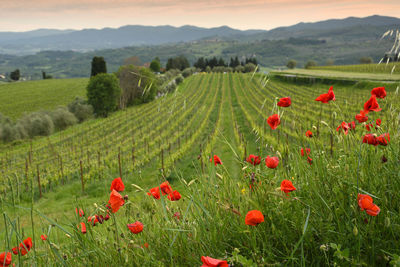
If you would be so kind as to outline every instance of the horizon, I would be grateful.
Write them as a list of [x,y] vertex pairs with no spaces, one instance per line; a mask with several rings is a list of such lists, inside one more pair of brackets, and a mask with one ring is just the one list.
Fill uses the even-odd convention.
[[303,22],[310,23],[332,19],[342,19],[350,17],[366,17],[375,15],[397,17],[400,4],[399,0],[385,0],[377,3],[371,0],[339,0],[334,3],[326,0],[253,0],[245,2],[234,0],[215,3],[208,0],[189,1],[167,0],[156,0],[150,1],[136,0],[132,1],[124,0],[115,0],[111,2],[107,0],[61,0],[56,3],[49,0],[38,0],[34,2],[23,0],[16,2],[6,0],[2,5],[2,16],[0,20],[0,32],[21,32],[42,29],[74,30],[91,29],[116,28],[128,25],[157,26],[169,25],[176,27],[181,27],[187,25],[205,28],[213,28],[223,26],[241,30],[255,29],[260,30],[266,30],[293,25]]
[[188,24],[179,25],[165,24],[154,25],[136,24],[126,24],[113,27],[107,26],[103,27],[77,28],[33,28],[28,30],[18,31],[4,31],[0,30],[0,32],[19,33],[35,31],[44,30],[72,31],[89,30],[117,29],[124,27],[131,26],[155,27],[173,27],[177,28],[186,27],[194,27],[208,29],[219,28],[224,27],[228,27],[232,29],[244,31],[255,30],[267,31],[282,27],[288,27],[303,23],[306,24],[310,23],[314,23],[331,20],[341,20],[351,18],[359,18],[359,19],[376,16],[383,17],[388,17],[400,19],[400,17],[394,16],[389,16],[378,14],[374,14],[372,15],[360,17],[356,16],[351,16],[340,18],[335,17],[323,20],[315,21],[300,21],[296,23],[288,25],[283,25],[279,26],[269,29],[253,28],[243,29],[232,27],[234,26],[224,24],[210,27],[203,27],[198,25]]

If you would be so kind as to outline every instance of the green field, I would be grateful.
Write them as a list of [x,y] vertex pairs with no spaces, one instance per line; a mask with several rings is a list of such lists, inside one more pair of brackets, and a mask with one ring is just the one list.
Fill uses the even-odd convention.
[[65,106],[74,100],[76,96],[86,97],[87,78],[80,78],[78,79],[56,79],[33,81],[19,82],[0,84],[0,113],[13,119],[18,119],[25,113],[29,113],[42,110],[48,111],[60,106]]
[[395,74],[399,75],[400,73],[400,62],[388,63],[382,62],[384,63],[378,64],[367,64],[351,65],[347,65],[325,66],[321,66],[313,67],[310,69],[315,70],[328,70],[344,72],[368,73],[375,74],[380,74],[378,73],[387,74]]
[[[20,265],[81,266],[201,266],[201,255],[225,260],[235,266],[303,266],[350,265],[381,266],[399,259],[400,217],[400,185],[398,163],[400,150],[398,117],[400,104],[396,83],[385,84],[388,97],[378,101],[382,111],[368,114],[371,123],[380,117],[382,126],[371,131],[376,134],[391,133],[388,146],[372,146],[360,143],[363,135],[369,133],[361,123],[347,135],[335,131],[342,121],[353,121],[371,95],[371,84],[367,82],[352,86],[337,82],[332,84],[337,100],[326,105],[314,100],[317,96],[328,91],[330,84],[293,84],[259,74],[196,74],[184,80],[175,92],[149,103],[117,112],[106,118],[91,120],[45,138],[0,147],[0,196],[4,219],[0,225],[0,249],[7,251],[29,236],[33,238],[34,246],[27,256],[13,256],[13,262]],[[105,205],[109,198],[111,181],[120,175],[123,179],[128,200],[110,220],[93,227],[87,223],[88,233],[84,236],[76,227],[81,221],[87,222],[87,216],[104,213]],[[182,200],[170,202],[165,196],[157,201],[145,193],[166,180],[182,194]],[[357,206],[357,193],[370,194],[382,211],[375,217],[369,216]],[[265,221],[257,226],[249,226],[244,223],[247,212],[256,209],[264,213]],[[265,121],[273,113],[281,114],[281,124],[273,131]],[[144,231],[137,235],[130,233],[126,225],[140,220],[144,225]],[[286,195],[279,190],[283,179],[292,181],[297,190]],[[276,169],[268,169],[263,161],[266,156],[278,156],[280,163]],[[288,109],[276,106],[277,98],[291,96],[292,104]],[[253,166],[243,160],[250,154],[261,155],[261,165]],[[312,166],[299,152],[304,146],[311,149]],[[215,153],[224,163],[216,166],[208,161]],[[75,207],[84,208],[86,218],[75,216]],[[313,139],[305,136],[307,129],[314,133]],[[47,242],[39,239],[42,234],[48,234]],[[180,212],[180,220],[173,215]],[[388,161],[382,164],[382,155]]]

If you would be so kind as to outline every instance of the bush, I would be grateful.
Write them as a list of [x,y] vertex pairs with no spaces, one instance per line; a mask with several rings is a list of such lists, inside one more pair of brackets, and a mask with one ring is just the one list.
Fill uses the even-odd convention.
[[205,70],[207,73],[211,73],[211,71],[212,71],[210,66],[207,66]]
[[243,66],[239,65],[240,66],[236,66],[234,69],[234,71],[240,73],[240,72],[244,72],[245,70]]
[[97,116],[101,116],[105,117],[112,111],[116,110],[121,93],[121,89],[117,77],[113,74],[108,74],[100,73],[95,76],[91,77],[89,83],[87,87],[87,91],[88,103],[93,106],[94,112]]
[[80,123],[92,117],[93,115],[93,107],[87,103],[87,101],[79,97],[76,97],[76,98],[73,102],[68,105],[68,108],[69,112],[73,113],[79,122]]
[[195,73],[195,68],[187,68],[182,71],[182,75],[185,79],[186,78],[193,74],[194,71]]
[[63,130],[67,128],[67,127],[75,124],[79,121],[78,120],[73,113],[72,113],[65,107],[60,107],[50,113],[54,126],[57,130]]
[[18,139],[17,133],[15,129],[12,124],[8,123],[7,123],[0,125],[0,140],[4,142],[10,142]]
[[180,73],[175,79],[176,84],[178,85],[183,82],[184,78]]
[[247,63],[244,67],[244,72],[248,73],[250,72],[254,72],[256,69],[256,65],[252,63]]
[[37,112],[30,114],[23,117],[20,122],[23,126],[25,129],[30,138],[37,136],[47,136],[53,133],[54,129],[54,125],[52,120],[50,116],[44,112]]
[[287,67],[290,69],[294,69],[296,67],[297,63],[295,60],[289,60],[287,64]]
[[317,66],[317,63],[315,61],[311,60],[307,62],[305,66],[305,69],[308,69],[312,67]]

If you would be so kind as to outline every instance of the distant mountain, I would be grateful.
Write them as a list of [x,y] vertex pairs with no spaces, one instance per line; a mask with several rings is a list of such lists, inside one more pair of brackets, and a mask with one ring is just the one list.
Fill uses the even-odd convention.
[[302,67],[307,61],[312,60],[316,61],[318,65],[333,64],[358,64],[361,57],[372,57],[375,62],[380,60],[393,44],[393,37],[379,40],[383,33],[390,29],[400,29],[400,19],[380,16],[372,16],[364,18],[349,18],[341,20],[330,20],[313,23],[302,23],[288,27],[283,27],[267,31],[240,31],[225,27],[207,29],[190,26],[177,28],[169,26],[150,27],[142,26],[128,26],[117,29],[87,30],[70,32],[31,38],[29,42],[25,41],[28,46],[36,43],[31,40],[47,40],[54,45],[73,44],[73,41],[69,42],[67,36],[79,44],[77,40],[81,39],[83,44],[90,44],[90,40],[101,45],[117,45],[113,40],[118,32],[120,36],[118,42],[127,43],[133,40],[129,33],[133,27],[142,41],[136,43],[144,42],[148,43],[167,42],[162,44],[127,46],[119,48],[102,49],[84,52],[71,51],[42,51],[32,55],[19,56],[11,55],[0,55],[0,74],[7,73],[19,68],[23,76],[37,79],[41,77],[41,70],[56,78],[77,77],[86,77],[90,75],[90,61],[95,56],[103,56],[107,63],[107,68],[110,72],[118,70],[127,58],[134,56],[139,57],[142,63],[151,61],[154,57],[158,56],[164,66],[168,58],[179,55],[185,55],[192,64],[198,57],[222,57],[225,61],[229,61],[231,57],[248,57],[255,56],[262,66],[280,68],[285,66],[289,59],[297,60],[297,66]]
[[54,30],[39,30],[21,33],[0,32],[0,53],[7,54],[30,54],[46,50],[58,50],[63,51],[67,50],[80,51],[87,51],[99,49],[118,48],[129,46],[150,45],[157,45],[171,43],[188,42],[205,38],[236,37],[265,32],[261,30],[250,30],[244,31],[238,30],[225,26],[214,28],[203,28],[192,26],[172,27],[174,26],[151,26],[131,25],[121,27],[116,29],[112,28],[97,29],[71,30],[62,31]]

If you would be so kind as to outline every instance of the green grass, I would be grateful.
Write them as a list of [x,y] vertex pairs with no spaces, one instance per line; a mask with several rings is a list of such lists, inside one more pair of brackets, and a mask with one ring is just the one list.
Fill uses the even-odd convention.
[[367,64],[351,65],[347,65],[325,66],[321,66],[313,67],[310,69],[315,70],[328,70],[337,71],[348,72],[365,73],[376,74],[380,73],[385,74],[400,74],[400,62],[396,62],[388,63],[384,62],[380,64]]
[[271,72],[281,75],[286,75],[284,74],[293,75],[297,75],[301,77],[304,76],[309,77],[309,76],[313,77],[324,78],[338,79],[358,81],[362,80],[369,81],[400,81],[400,74],[396,72],[396,73],[392,74],[388,73],[381,73],[357,71],[356,69],[352,70],[348,70],[340,68],[328,68],[322,67],[318,69],[313,68],[311,69],[289,69],[281,71],[275,71]]
[[9,117],[15,120],[21,117],[25,113],[29,113],[42,110],[51,110],[59,106],[65,106],[74,100],[76,96],[86,97],[86,88],[88,79],[84,78],[77,79],[55,79],[35,81],[17,82],[14,83],[0,84],[0,113]]
[[[395,84],[385,84],[388,94],[386,98],[378,101],[383,111],[369,114],[370,120],[382,119],[382,126],[372,132],[379,134],[390,132],[391,140],[387,147],[361,144],[362,135],[368,133],[360,123],[354,132],[344,135],[337,132],[336,128],[342,121],[351,122],[370,96],[371,84],[367,82],[351,85],[340,83],[333,84],[337,101],[325,104],[313,100],[320,94],[327,92],[329,86],[322,84],[295,84],[260,75],[230,74],[198,74],[184,80],[176,92],[147,104],[114,113],[110,117],[88,121],[46,138],[39,138],[31,142],[25,142],[0,150],[0,167],[3,173],[0,179],[1,207],[5,221],[0,222],[0,249],[8,250],[20,242],[18,237],[34,237],[34,250],[22,257],[13,256],[13,262],[20,265],[112,266],[116,265],[141,266],[201,266],[201,255],[224,259],[236,266],[264,266],[277,265],[302,266],[351,265],[382,266],[394,261],[400,253],[397,243],[400,235],[398,160],[400,151],[398,114],[400,101]],[[109,187],[113,178],[120,176],[119,159],[123,179],[129,200],[109,221],[95,227],[88,226],[88,234],[82,235],[75,227],[81,221],[86,222],[88,216],[102,213],[109,196]],[[165,179],[183,195],[181,200],[172,203],[165,197],[157,201],[146,194],[150,188],[158,186]],[[357,192],[371,194],[382,212],[376,217],[369,216],[357,206]],[[281,159],[277,169],[268,169],[263,163],[255,167],[242,160],[250,154],[277,156]],[[266,220],[255,227],[245,225],[244,218],[247,212],[254,209],[262,211]],[[274,131],[266,124],[267,116],[279,112],[282,124]],[[282,179],[290,179],[297,189],[287,196],[279,190]],[[125,225],[139,220],[144,224],[144,231],[137,235],[131,234]],[[292,97],[292,106],[287,108],[276,107],[277,97]],[[311,147],[312,166],[299,153],[301,147]],[[216,153],[224,163],[215,167],[208,159]],[[77,205],[85,210],[86,218],[75,217],[74,210]],[[39,168],[43,197],[39,198],[37,172]],[[80,161],[83,167],[84,193],[81,188]],[[305,137],[305,130],[312,130],[316,136],[310,139]],[[45,232],[49,237],[45,243],[38,237]],[[172,215],[177,212],[182,215],[179,221]],[[30,210],[32,196],[34,212],[31,217]],[[380,162],[383,155],[389,160],[385,163]],[[164,172],[160,170],[162,166],[161,154],[164,160]],[[135,160],[131,160],[133,147]],[[148,248],[142,247],[147,242]]]

